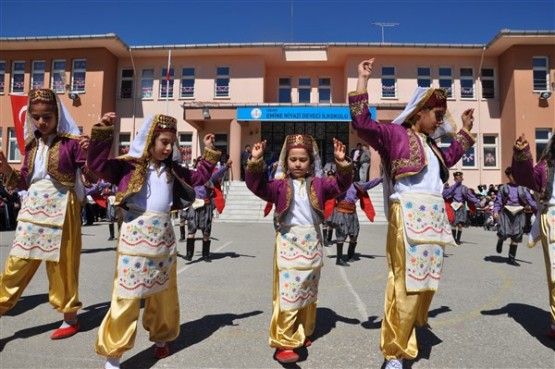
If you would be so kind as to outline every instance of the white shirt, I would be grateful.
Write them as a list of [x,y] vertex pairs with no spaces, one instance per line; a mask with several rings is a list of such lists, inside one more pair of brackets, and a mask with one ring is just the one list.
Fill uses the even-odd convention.
[[[551,196],[551,198],[547,201],[549,205],[555,205],[555,190],[553,190]],[[552,180],[552,184],[553,182],[555,187],[555,170],[554,172],[554,178]]]
[[[427,192],[441,195],[443,191],[443,183],[440,176],[440,162],[429,145],[424,142],[423,145],[426,158],[428,164],[420,173],[398,179],[395,184],[393,193],[390,197],[390,199],[399,199],[399,194],[407,192]],[[423,138],[419,135],[416,135],[422,143]]]
[[288,211],[283,220],[283,224],[292,225],[314,225],[309,197],[306,190],[306,181],[303,177],[302,179],[295,179],[292,181],[293,185],[293,200]]
[[127,203],[128,207],[160,213],[169,213],[173,202],[173,180],[168,183],[167,168],[162,162],[159,168],[158,174],[154,164],[150,164],[148,170],[144,184],[140,191],[130,197]]
[[47,153],[56,135],[50,135],[44,144],[43,139],[38,139],[38,146],[34,162],[33,172],[30,183],[32,183],[42,179],[51,179],[50,175],[47,172],[47,163],[48,157]]

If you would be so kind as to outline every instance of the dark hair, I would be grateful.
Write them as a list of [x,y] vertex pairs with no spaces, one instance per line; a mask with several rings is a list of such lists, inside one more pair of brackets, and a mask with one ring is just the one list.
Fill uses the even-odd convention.
[[512,175],[512,167],[507,167],[504,172],[506,176]]

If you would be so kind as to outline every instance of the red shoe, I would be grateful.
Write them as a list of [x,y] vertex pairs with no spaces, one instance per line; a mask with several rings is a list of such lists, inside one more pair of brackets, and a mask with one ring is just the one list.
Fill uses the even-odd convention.
[[169,344],[167,341],[164,346],[160,347],[159,347],[155,345],[154,352],[154,356],[158,359],[162,359],[168,357],[170,353]]
[[298,361],[299,359],[299,355],[292,350],[290,349],[277,349],[275,355],[274,354],[274,359],[283,364],[290,363],[294,363]]
[[548,334],[549,338],[554,339],[555,339],[555,328],[550,328],[550,330]]
[[308,338],[306,338],[304,343],[304,347],[310,347],[312,343],[312,341]]
[[64,328],[59,328],[52,333],[51,338],[53,340],[62,339],[70,337],[76,334],[80,330],[80,326],[78,322],[74,323],[69,326]]

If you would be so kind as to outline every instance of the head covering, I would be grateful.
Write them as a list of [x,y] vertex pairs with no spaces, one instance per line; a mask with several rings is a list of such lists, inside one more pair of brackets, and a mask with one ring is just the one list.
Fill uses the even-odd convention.
[[508,176],[512,174],[512,167],[510,166],[506,168],[504,172],[506,176],[507,175]]
[[[177,129],[177,120],[170,116],[159,114],[146,118],[137,135],[131,144],[129,152],[125,155],[119,157],[122,158],[126,158],[143,159],[148,157],[148,150],[149,144],[155,132],[167,132],[176,133]],[[176,150],[174,145],[174,154]]]
[[309,168],[309,173],[314,173],[317,177],[321,177],[324,175],[318,148],[316,141],[309,135],[288,135],[285,139],[278,161],[278,166],[276,170],[275,178],[280,179],[285,178],[288,173],[288,169],[286,159],[287,154],[291,149],[298,148],[304,148],[308,153],[314,157],[314,160],[310,169]]
[[461,176],[464,174],[460,171],[457,171],[453,173],[453,175],[454,177]]
[[24,129],[25,140],[27,141],[35,138],[35,132],[38,131],[32,120],[31,113],[31,106],[35,104],[42,104],[51,105],[56,108],[57,122],[57,135],[76,138],[76,136],[82,135],[77,125],[66,108],[61,102],[57,94],[53,91],[49,89],[34,89],[29,92],[26,119],[26,123]]
[[435,139],[439,138],[445,135],[454,135],[456,131],[456,125],[451,115],[447,109],[447,95],[445,90],[431,87],[429,88],[418,87],[412,97],[408,104],[400,115],[391,122],[394,124],[401,124],[408,121],[419,111],[424,108],[431,109],[439,107],[441,108],[445,108],[445,113],[442,125],[430,136]]

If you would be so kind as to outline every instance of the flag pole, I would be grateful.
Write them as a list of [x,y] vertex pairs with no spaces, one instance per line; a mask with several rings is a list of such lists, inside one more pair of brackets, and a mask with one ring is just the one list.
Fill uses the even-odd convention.
[[166,115],[169,115],[169,86],[170,76],[171,56],[171,48],[168,53],[168,64],[166,74]]

